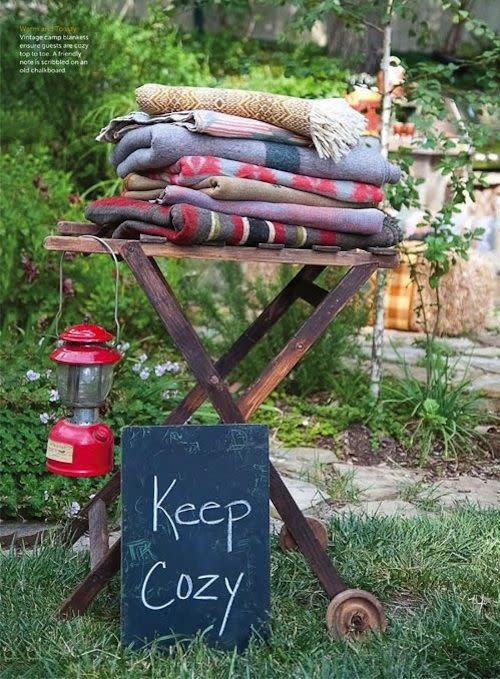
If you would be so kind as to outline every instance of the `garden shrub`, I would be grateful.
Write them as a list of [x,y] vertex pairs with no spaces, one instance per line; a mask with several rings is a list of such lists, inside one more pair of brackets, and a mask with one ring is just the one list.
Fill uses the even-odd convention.
[[[113,115],[134,109],[133,91],[141,82],[168,82],[172,84],[209,84],[210,77],[202,58],[191,49],[184,50],[177,30],[170,21],[170,15],[155,4],[145,20],[135,22],[121,21],[117,15],[100,12],[90,3],[76,3],[66,0],[52,0],[47,6],[47,14],[42,14],[33,9],[13,10],[3,19],[1,29],[2,46],[1,95],[4,109],[12,111],[7,116],[8,125],[3,131],[3,144],[17,143],[28,144],[33,140],[33,129],[42,128],[42,137],[46,139],[49,129],[53,131],[52,143],[55,162],[61,167],[71,170],[78,180],[80,187],[88,187],[112,175],[107,161],[108,147],[93,141],[96,133]],[[89,39],[88,65],[68,68],[65,74],[38,73],[36,75],[19,73],[18,28],[19,24],[73,26]],[[26,110],[36,111],[37,124],[26,126]],[[20,120],[23,124],[17,128],[11,121]]]
[[[348,73],[337,60],[327,57],[322,49],[314,45],[280,46],[228,34],[208,35],[198,39],[174,25],[171,12],[157,3],[151,3],[146,17],[133,21],[121,21],[117,15],[104,14],[89,4],[54,0],[47,5],[47,14],[42,15],[34,9],[13,10],[1,21],[2,57],[0,76],[2,145],[20,144],[28,148],[40,141],[49,146],[54,166],[72,172],[79,192],[95,197],[114,187],[114,174],[108,162],[109,146],[94,141],[95,134],[115,115],[134,109],[134,88],[145,82],[162,82],[170,84],[245,87],[307,97],[333,96],[344,92]],[[19,74],[18,25],[23,24],[36,25],[75,25],[79,33],[89,35],[89,65],[72,68],[63,74]]]
[[[51,168],[51,159],[46,147],[37,146],[34,153],[27,153],[23,147],[12,148],[10,153],[3,154],[0,159],[0,169],[3,190],[0,229],[2,247],[0,251],[0,303],[3,313],[3,335],[16,329],[39,336],[50,324],[57,312],[59,301],[59,254],[45,250],[42,245],[45,237],[54,232],[58,219],[83,221],[83,202],[77,194],[70,174]],[[68,255],[63,265],[66,292],[61,326],[88,320],[108,326],[113,332],[114,265],[109,257],[72,257]],[[119,316],[123,334],[129,340],[142,338],[146,335],[163,332],[163,327],[127,267],[120,264],[120,284]],[[182,259],[169,259],[160,264],[168,273],[168,278],[175,286],[181,280],[186,266]]]
[[[213,286],[199,285],[192,293],[199,312],[193,312],[194,318],[205,331],[206,341],[213,352],[219,354],[226,350],[266,305],[297,272],[297,267],[280,267],[276,279],[253,278],[243,275],[240,264],[225,261],[218,266],[222,279],[223,296],[219,296]],[[356,354],[356,335],[367,320],[367,306],[364,296],[361,292],[346,307],[314,346],[314,350],[306,354],[282,385],[288,393],[296,393],[305,396],[313,392],[331,389],[336,375],[342,367],[342,359]],[[272,358],[279,352],[309,314],[311,309],[304,301],[298,300],[263,339],[256,346],[230,377],[247,386],[265,367]],[[329,270],[317,279],[330,289],[342,273]]]
[[0,158],[0,174],[2,178],[2,190],[0,236],[2,246],[0,252],[0,303],[3,313],[3,328],[14,325],[24,328],[34,319],[38,320],[47,315],[54,316],[58,302],[58,269],[56,256],[43,249],[43,240],[52,230],[57,220],[63,218],[78,218],[81,214],[81,206],[75,206],[71,201],[78,199],[72,195],[72,182],[69,174],[51,168],[47,147],[37,146],[34,154],[28,153],[19,145],[11,154],[3,154]]

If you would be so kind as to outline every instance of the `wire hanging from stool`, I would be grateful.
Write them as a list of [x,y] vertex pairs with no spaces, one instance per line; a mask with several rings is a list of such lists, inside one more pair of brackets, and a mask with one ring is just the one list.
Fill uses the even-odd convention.
[[[106,241],[95,235],[83,235],[79,237],[85,239],[91,239],[100,243],[108,252],[114,260],[115,268],[115,290],[114,313],[114,319],[116,330],[115,340],[114,344],[117,345],[119,343],[120,335],[120,325],[118,317],[119,287],[119,270],[118,259],[112,249]],[[59,307],[55,319],[55,326],[56,336],[59,336],[59,322],[62,315],[64,299],[63,282],[63,264],[66,251],[62,251],[59,264]]]

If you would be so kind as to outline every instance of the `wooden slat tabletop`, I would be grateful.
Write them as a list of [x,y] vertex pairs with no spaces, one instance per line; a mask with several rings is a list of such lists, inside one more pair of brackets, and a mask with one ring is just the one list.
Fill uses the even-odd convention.
[[[396,250],[385,248],[371,252],[360,250],[338,251],[330,251],[326,248],[316,250],[291,248],[243,247],[224,245],[196,245],[182,246],[167,242],[150,242],[144,240],[140,242],[146,256],[203,259],[225,261],[260,262],[298,264],[311,264],[348,267],[373,264],[381,268],[395,268],[399,262],[399,256]],[[46,250],[86,253],[108,253],[107,249],[98,241],[81,236],[95,234],[98,229],[95,225],[69,222],[59,222],[58,227],[59,232],[67,235],[48,236],[43,243]],[[120,255],[123,247],[131,241],[124,239],[103,239],[116,255]]]

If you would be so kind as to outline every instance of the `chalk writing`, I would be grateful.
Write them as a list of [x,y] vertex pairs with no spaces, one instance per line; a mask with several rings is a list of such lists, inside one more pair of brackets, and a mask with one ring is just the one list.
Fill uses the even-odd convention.
[[[153,532],[158,532],[160,511],[167,519],[177,542],[181,537],[177,526],[187,526],[200,524],[213,525],[225,523],[227,539],[227,553],[232,552],[233,546],[233,524],[247,517],[251,511],[251,505],[247,500],[241,499],[230,502],[222,506],[214,501],[205,502],[198,511],[193,503],[187,502],[180,505],[172,513],[163,504],[169,494],[177,483],[177,479],[173,479],[167,489],[159,499],[158,475],[153,476],[153,503],[152,508],[153,512],[152,525]],[[206,517],[207,511],[222,510],[211,519]],[[238,507],[243,508],[238,511]]]
[[[151,610],[162,610],[172,605],[177,600],[182,601],[191,598],[199,600],[217,600],[222,597],[222,594],[202,595],[212,584],[219,580],[222,576],[210,574],[198,576],[196,580],[209,580],[193,593],[193,580],[190,575],[183,573],[179,575],[177,583],[175,596],[163,603],[159,604],[152,604],[147,592],[150,579],[158,568],[167,569],[166,561],[158,561],[152,565],[145,577],[141,590],[141,599],[144,606]],[[225,607],[218,634],[219,638],[223,633],[236,595],[244,575],[241,571],[233,587],[231,585],[228,578],[224,577],[224,584],[226,589],[226,593],[229,593],[229,598]]]

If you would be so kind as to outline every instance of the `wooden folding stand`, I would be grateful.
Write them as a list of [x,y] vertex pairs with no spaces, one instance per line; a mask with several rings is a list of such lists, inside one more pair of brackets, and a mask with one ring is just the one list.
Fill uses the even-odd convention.
[[[245,423],[317,340],[345,305],[378,268],[392,268],[398,265],[398,255],[394,249],[373,249],[369,251],[340,251],[336,248],[318,246],[311,250],[286,248],[279,246],[243,247],[205,245],[201,246],[177,246],[157,239],[136,241],[108,239],[107,245],[126,262],[198,382],[163,422],[169,425],[184,424],[208,397],[224,423]],[[295,276],[268,305],[226,353],[214,363],[210,358],[155,261],[156,256],[224,261],[284,263],[304,265]],[[332,634],[339,637],[354,632],[386,628],[385,614],[378,600],[368,592],[348,588],[326,554],[326,532],[321,522],[304,517],[274,466],[270,463],[270,498],[284,522],[279,542],[284,550],[299,547],[331,601],[327,611],[327,624]],[[91,542],[91,571],[62,605],[60,614],[81,614],[120,567],[120,539],[108,550],[106,524],[106,507],[119,496],[121,472],[117,472],[72,521],[65,537],[72,544],[88,530]],[[239,399],[234,399],[224,379],[265,335],[297,299],[303,299],[313,307],[312,312],[293,336]],[[44,243],[46,249],[82,253],[108,253],[100,242],[78,236],[97,232],[95,225],[60,222],[58,236],[49,236]],[[328,266],[348,267],[347,272],[332,290],[326,290],[313,281]]]

